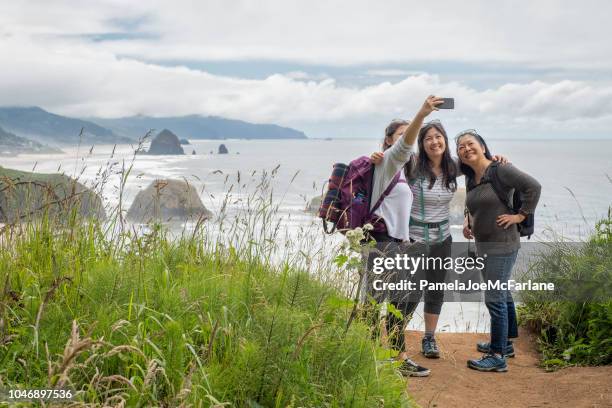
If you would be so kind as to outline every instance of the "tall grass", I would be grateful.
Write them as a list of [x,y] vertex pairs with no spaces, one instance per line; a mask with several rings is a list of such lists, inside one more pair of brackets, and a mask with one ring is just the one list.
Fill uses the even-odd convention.
[[[388,365],[376,364],[380,346],[371,336],[371,328],[359,319],[346,326],[353,306],[354,286],[346,281],[357,278],[333,272],[331,260],[326,264],[312,254],[319,251],[311,242],[287,234],[275,216],[279,208],[273,197],[269,181],[276,171],[259,173],[259,185],[243,198],[243,205],[232,218],[222,208],[212,224],[196,220],[195,227],[173,236],[163,225],[153,224],[140,231],[123,219],[123,193],[133,162],[119,166],[119,206],[109,210],[110,220],[83,219],[73,210],[65,223],[43,216],[5,227],[0,234],[0,386],[7,388],[69,387],[77,391],[77,404],[125,406],[378,407],[411,406],[404,380]],[[235,199],[227,193],[223,206]]]
[[560,241],[549,244],[547,249],[541,252],[535,261],[531,264],[528,277],[536,281],[554,283],[556,288],[554,296],[543,292],[525,292],[523,296],[523,305],[519,307],[519,316],[522,324],[536,332],[543,355],[543,365],[551,368],[572,365],[603,365],[612,364],[612,207],[606,219],[599,221],[592,236],[585,242],[577,246]]

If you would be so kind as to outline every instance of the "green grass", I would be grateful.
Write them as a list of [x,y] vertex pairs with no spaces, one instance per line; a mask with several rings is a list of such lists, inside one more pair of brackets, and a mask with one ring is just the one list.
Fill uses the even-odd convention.
[[612,363],[612,212],[608,212],[608,218],[597,223],[595,232],[586,242],[578,246],[565,243],[561,241],[550,244],[531,265],[528,276],[535,281],[555,283],[556,294],[552,296],[543,292],[528,292],[523,295],[523,305],[519,307],[520,323],[536,332],[541,350],[543,354],[542,364],[550,369],[571,365],[608,365]]
[[[84,221],[73,214],[68,223],[59,224],[45,216],[1,229],[0,238],[0,387],[11,388],[71,387],[82,404],[122,404],[126,406],[351,407],[396,407],[413,405],[406,393],[406,382],[391,366],[377,364],[375,356],[381,352],[379,344],[371,338],[371,328],[358,319],[345,329],[353,306],[344,279],[330,279],[299,266],[288,251],[280,261],[272,261],[268,245],[279,236],[268,213],[275,208],[265,195],[255,194],[246,201],[250,211],[233,223],[226,221],[223,238],[214,238],[205,226],[173,238],[161,226],[153,226],[145,235],[125,228],[118,210],[111,224]],[[254,226],[263,222],[270,227],[263,230]]]

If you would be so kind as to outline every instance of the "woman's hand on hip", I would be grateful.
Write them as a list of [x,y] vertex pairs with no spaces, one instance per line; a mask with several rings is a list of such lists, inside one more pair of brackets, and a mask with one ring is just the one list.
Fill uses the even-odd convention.
[[520,223],[526,218],[521,214],[504,214],[497,217],[497,225],[504,228],[505,229],[509,228],[511,225]]

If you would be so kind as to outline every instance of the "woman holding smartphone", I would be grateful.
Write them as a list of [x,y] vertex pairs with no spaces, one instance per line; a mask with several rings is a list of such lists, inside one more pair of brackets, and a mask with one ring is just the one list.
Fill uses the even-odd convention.
[[[485,257],[484,281],[507,283],[516,260],[520,244],[520,236],[518,225],[529,215],[534,213],[540,196],[541,186],[534,178],[511,165],[499,166],[494,165],[490,152],[483,138],[474,130],[468,130],[458,134],[456,139],[458,156],[461,162],[461,168],[466,177],[466,206],[469,212],[472,227],[464,227],[464,235],[468,238],[474,236],[479,257]],[[478,371],[501,372],[507,371],[506,357],[513,355],[512,345],[507,339],[518,335],[513,299],[508,290],[490,289],[485,292],[485,302],[491,318],[491,335],[490,342],[477,345],[478,350],[485,352],[481,359],[468,360],[467,366]],[[512,194],[522,194],[522,207],[518,209],[516,214],[510,214],[507,203],[511,202]],[[493,177],[497,177],[496,184],[502,186],[505,202],[502,201],[491,181]]]

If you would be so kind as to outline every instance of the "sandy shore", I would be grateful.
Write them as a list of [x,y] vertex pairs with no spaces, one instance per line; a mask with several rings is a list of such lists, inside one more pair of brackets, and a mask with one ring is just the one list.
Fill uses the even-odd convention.
[[[526,331],[521,331],[521,336],[515,343],[516,357],[509,359],[509,371],[505,373],[482,373],[467,368],[466,360],[480,356],[475,347],[476,342],[489,340],[487,334],[456,333],[440,333],[436,335],[442,355],[438,360],[426,359],[419,353],[415,353],[414,360],[433,371],[427,378],[409,378],[408,383],[408,392],[423,407],[562,407],[612,407],[612,366],[602,367],[573,367],[551,372],[547,372],[538,366],[539,356],[535,346],[535,341]],[[409,332],[409,346],[419,345],[415,352],[420,351],[420,340],[423,332]]]

